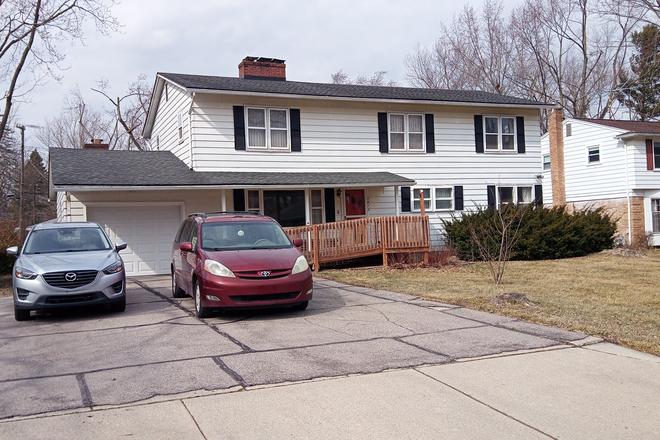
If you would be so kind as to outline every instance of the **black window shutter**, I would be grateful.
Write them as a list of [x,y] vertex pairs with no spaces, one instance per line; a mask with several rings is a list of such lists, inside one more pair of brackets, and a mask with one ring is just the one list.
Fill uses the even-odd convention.
[[234,205],[234,210],[237,211],[245,211],[245,193],[243,189],[234,189],[233,191]]
[[378,112],[378,123],[379,145],[379,151],[382,153],[388,153],[388,134],[387,117],[387,113],[383,112]]
[[301,140],[300,109],[290,109],[291,135],[291,152],[298,152],[302,151]]
[[426,141],[426,153],[435,153],[435,147],[434,126],[434,114],[425,114]]
[[496,187],[493,185],[488,185],[487,188],[488,204],[488,208],[491,209],[495,210],[496,208]]
[[462,211],[464,208],[463,190],[463,186],[455,186],[454,189],[454,210]]
[[236,150],[246,150],[245,128],[244,107],[242,106],[233,106],[234,120],[235,149]]
[[401,187],[401,211],[404,212],[411,212],[411,202],[410,198],[411,194],[410,191],[410,187]]
[[535,185],[534,188],[535,195],[533,196],[535,197],[537,206],[542,206],[543,204],[543,194],[542,185]]
[[525,153],[525,139],[524,118],[522,117],[516,117],[517,137],[518,149],[518,153],[521,154]]
[[476,149],[476,153],[484,153],[483,119],[482,115],[474,115],[475,140]]
[[325,221],[328,223],[335,222],[335,192],[334,188],[324,188],[325,210]]

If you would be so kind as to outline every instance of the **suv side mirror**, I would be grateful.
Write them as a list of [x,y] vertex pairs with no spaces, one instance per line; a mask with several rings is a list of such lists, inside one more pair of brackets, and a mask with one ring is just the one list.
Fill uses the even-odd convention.
[[303,239],[301,238],[295,238],[293,241],[293,245],[296,247],[302,247],[303,245]]
[[115,250],[118,252],[122,250],[126,249],[127,245],[127,243],[125,242],[118,242],[116,243],[115,244]]
[[18,246],[13,246],[6,249],[6,253],[9,255],[17,256],[19,251]]
[[180,250],[184,252],[192,252],[193,247],[191,242],[182,242],[180,246]]

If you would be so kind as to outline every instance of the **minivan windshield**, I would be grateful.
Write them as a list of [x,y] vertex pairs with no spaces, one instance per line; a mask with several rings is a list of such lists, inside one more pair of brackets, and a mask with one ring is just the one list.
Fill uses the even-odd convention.
[[100,228],[88,227],[64,227],[66,228],[35,230],[30,234],[25,244],[24,254],[40,254],[66,252],[76,252],[106,250],[111,250],[111,245],[103,232]]
[[286,234],[277,223],[269,221],[248,221],[244,222],[228,222],[206,223],[202,224],[201,235],[201,245],[203,249],[220,251],[225,250],[266,249],[275,249],[292,247],[291,242]]

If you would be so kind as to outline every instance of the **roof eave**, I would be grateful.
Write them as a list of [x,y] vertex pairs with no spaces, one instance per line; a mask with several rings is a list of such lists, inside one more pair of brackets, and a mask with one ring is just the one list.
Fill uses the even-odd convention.
[[430,100],[408,100],[398,99],[376,98],[339,97],[323,95],[314,95],[292,94],[244,91],[223,90],[196,88],[185,88],[186,90],[200,94],[220,94],[242,96],[252,96],[297,99],[345,101],[364,102],[391,103],[411,104],[442,105],[470,106],[483,107],[527,108],[549,109],[555,107],[555,104],[533,103],[526,104],[522,103],[515,104],[511,103],[497,103],[454,101]]
[[216,190],[221,189],[260,189],[264,188],[281,189],[322,188],[326,188],[332,186],[343,188],[389,187],[402,186],[414,186],[417,182],[413,180],[404,180],[406,181],[367,183],[329,183],[307,184],[240,184],[194,185],[168,186],[152,185],[133,186],[121,185],[56,185],[52,187],[52,191],[57,192],[69,191],[70,192],[98,192],[121,191],[162,191],[212,189]]
[[660,137],[660,133],[655,133],[635,132],[628,132],[616,136],[614,137],[623,140],[629,140],[634,138],[645,137],[645,138],[652,137]]

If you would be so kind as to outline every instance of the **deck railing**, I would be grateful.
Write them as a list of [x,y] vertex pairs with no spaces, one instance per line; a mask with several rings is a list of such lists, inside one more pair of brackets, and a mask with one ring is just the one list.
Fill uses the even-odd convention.
[[383,264],[387,266],[387,253],[416,252],[425,252],[430,250],[430,233],[428,216],[406,216],[396,217],[392,216],[351,220],[307,226],[284,228],[291,239],[300,238],[304,241],[302,251],[309,263],[318,271],[322,263],[337,261],[382,254],[383,258]]

